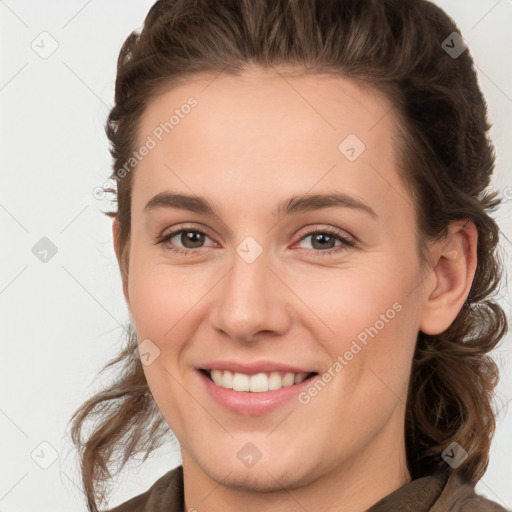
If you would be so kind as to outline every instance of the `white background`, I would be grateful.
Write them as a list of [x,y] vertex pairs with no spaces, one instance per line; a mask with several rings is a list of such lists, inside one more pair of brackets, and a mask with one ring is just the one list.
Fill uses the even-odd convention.
[[[122,336],[121,325],[129,320],[111,240],[111,221],[99,211],[111,208],[108,202],[95,199],[91,190],[104,183],[110,173],[111,161],[103,126],[112,103],[117,55],[122,43],[131,30],[140,28],[152,1],[87,0],[46,1],[0,0],[0,107],[1,151],[0,224],[2,239],[0,285],[1,337],[2,341],[0,415],[0,511],[86,511],[79,489],[80,478],[74,450],[67,436],[69,419],[77,407],[102,386],[96,374],[118,350]],[[455,19],[474,56],[481,86],[488,102],[492,131],[498,157],[494,185],[510,198],[496,214],[502,232],[512,241],[512,183],[512,54],[512,0],[440,0],[436,2]],[[512,435],[512,414],[506,404],[512,400],[512,354],[509,334],[494,355],[503,372],[496,399],[500,413],[488,471],[476,487],[479,492],[512,509]],[[156,479],[180,462],[178,452],[167,446],[138,469],[134,464],[119,481],[112,498],[113,505],[147,489]],[[56,51],[45,60],[30,47],[45,30],[59,43]],[[45,235],[58,247],[58,253],[44,264],[32,252],[32,247]],[[509,290],[502,291],[501,303],[509,315],[512,308]],[[502,247],[511,255],[512,244],[503,238]],[[46,470],[39,466],[51,463],[54,449],[58,457]],[[50,48],[51,40],[46,38],[45,48]]]

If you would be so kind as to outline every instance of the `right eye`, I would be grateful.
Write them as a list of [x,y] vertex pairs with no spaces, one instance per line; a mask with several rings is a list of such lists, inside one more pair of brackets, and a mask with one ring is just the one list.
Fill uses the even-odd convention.
[[[173,253],[186,255],[192,252],[198,252],[194,249],[202,249],[201,244],[204,244],[205,237],[209,238],[205,232],[197,228],[185,228],[181,227],[170,232],[163,236],[157,243],[161,245],[168,250]],[[183,244],[184,249],[177,247],[177,243]],[[177,238],[178,239],[172,243],[173,238]]]

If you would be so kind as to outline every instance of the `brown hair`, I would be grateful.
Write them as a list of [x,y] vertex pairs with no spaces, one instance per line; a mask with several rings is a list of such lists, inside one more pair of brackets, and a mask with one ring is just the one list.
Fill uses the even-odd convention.
[[[128,277],[130,234],[130,203],[133,174],[125,166],[136,147],[140,116],[156,94],[203,72],[239,74],[250,66],[280,66],[296,73],[329,73],[346,76],[390,99],[399,131],[400,173],[416,205],[418,248],[421,261],[425,261],[427,241],[444,236],[451,220],[470,219],[478,229],[477,269],[468,298],[451,326],[438,336],[418,333],[408,397],[405,428],[408,467],[414,480],[445,464],[440,454],[454,440],[468,452],[467,460],[455,470],[473,484],[485,473],[495,424],[492,401],[499,371],[489,354],[507,331],[507,320],[501,307],[492,298],[501,280],[502,266],[498,252],[499,228],[489,214],[501,203],[497,192],[487,192],[494,166],[494,148],[488,136],[487,110],[468,49],[455,59],[441,45],[458,27],[440,8],[425,0],[159,0],[150,8],[141,33],[132,32],[123,44],[118,61],[114,105],[105,124],[114,163],[111,179],[117,183],[117,189],[106,189],[116,195],[117,211],[106,213],[120,222],[119,263],[124,283]],[[97,501],[106,499],[105,489],[114,463],[119,463],[118,472],[130,458],[139,453],[147,455],[162,444],[169,429],[150,393],[140,361],[133,355],[138,343],[134,328],[129,329],[126,346],[106,367],[119,367],[115,382],[83,404],[73,415],[72,439],[81,449],[82,479],[90,511],[97,510]],[[97,420],[91,433],[84,441],[82,428],[89,419]]]

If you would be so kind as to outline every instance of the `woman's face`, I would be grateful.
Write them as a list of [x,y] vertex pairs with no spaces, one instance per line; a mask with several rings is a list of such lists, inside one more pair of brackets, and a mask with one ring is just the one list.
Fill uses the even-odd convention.
[[[360,469],[369,472],[397,468],[406,474],[403,424],[410,369],[417,334],[421,326],[424,295],[416,247],[414,206],[398,176],[392,139],[393,115],[390,104],[346,79],[323,76],[284,77],[259,70],[240,76],[197,77],[157,97],[148,105],[139,128],[139,147],[147,146],[133,176],[132,217],[127,298],[140,343],[145,374],[153,396],[181,445],[184,467],[190,474],[234,487],[264,491],[302,486],[319,478]],[[202,370],[212,370],[219,383],[236,385],[231,391],[211,381]],[[318,374],[290,387],[295,382],[312,372]]]

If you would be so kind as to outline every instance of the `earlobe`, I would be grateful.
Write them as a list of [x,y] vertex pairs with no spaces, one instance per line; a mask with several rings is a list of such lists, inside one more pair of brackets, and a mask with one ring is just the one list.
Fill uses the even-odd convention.
[[453,323],[469,294],[475,273],[477,260],[476,254],[478,234],[476,227],[472,221],[458,221],[451,224],[448,235],[442,240],[436,243],[432,250],[434,257],[434,263],[431,271],[433,275],[433,289],[426,289],[419,329],[426,334],[433,335],[442,333]]

